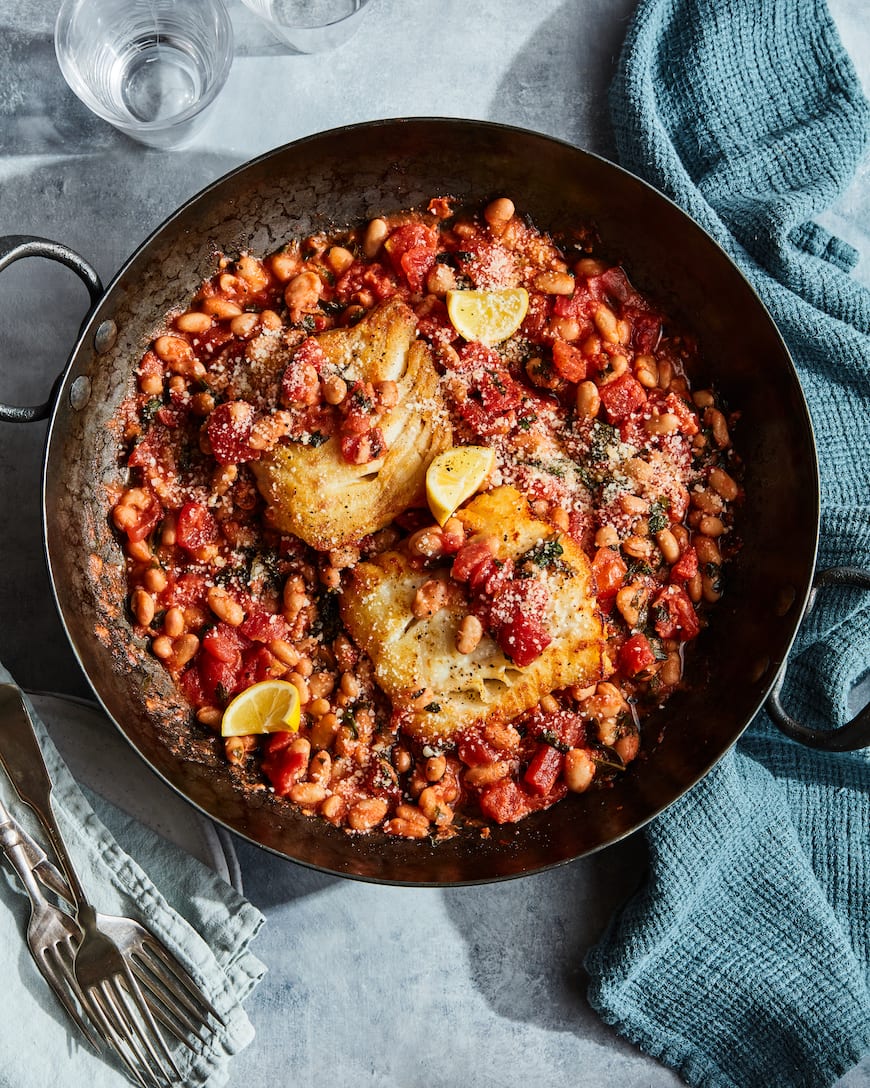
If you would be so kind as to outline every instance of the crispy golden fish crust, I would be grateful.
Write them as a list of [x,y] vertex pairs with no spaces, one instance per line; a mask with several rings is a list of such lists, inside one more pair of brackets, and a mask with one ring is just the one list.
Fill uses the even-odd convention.
[[331,364],[346,381],[396,381],[399,401],[379,422],[388,446],[385,456],[359,466],[344,461],[336,435],[318,447],[296,443],[280,444],[252,466],[260,491],[268,505],[271,522],[283,532],[294,534],[321,552],[354,542],[390,523],[397,515],[423,498],[426,469],[434,457],[452,444],[452,429],[428,345],[415,339],[416,317],[408,305],[396,300],[385,303],[351,329],[331,329],[316,338]]
[[[557,536],[563,550],[559,564],[540,572],[550,593],[544,623],[553,641],[536,660],[524,668],[516,667],[487,634],[471,654],[460,654],[456,648],[457,631],[469,608],[463,588],[444,572],[414,570],[407,555],[391,551],[356,567],[342,594],[341,611],[346,628],[374,663],[376,679],[402,717],[403,729],[418,740],[438,742],[481,720],[504,722],[535,706],[546,693],[573,684],[589,685],[604,677],[605,667],[603,626],[596,609],[589,561],[580,547],[566,535]],[[553,527],[531,516],[525,497],[513,487],[500,487],[479,496],[457,514],[469,535],[484,533],[498,537],[497,557],[517,559],[541,540],[553,537]],[[447,604],[430,618],[415,619],[411,609],[417,589],[433,576],[443,580],[447,594]],[[433,692],[431,709],[414,709],[411,705],[423,688]]]

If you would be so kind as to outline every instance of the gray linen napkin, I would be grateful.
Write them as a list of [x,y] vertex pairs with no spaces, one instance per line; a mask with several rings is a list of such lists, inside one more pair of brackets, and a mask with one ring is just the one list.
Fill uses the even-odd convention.
[[[201,985],[227,1024],[194,1054],[180,1047],[173,1052],[188,1085],[215,1088],[226,1083],[230,1058],[250,1043],[255,1033],[242,1004],[266,970],[248,948],[264,919],[259,911],[205,865],[92,794],[92,805],[74,780],[30,704],[54,786],[53,808],[83,883],[96,908],[107,914],[129,915],[143,922],[173,951]],[[117,1088],[129,1082],[114,1059],[98,1056],[79,1036],[34,966],[23,939],[30,907],[18,881],[5,864],[0,866],[0,969],[6,1014],[0,1017],[0,1088],[41,1088],[53,1082],[62,1069],[65,1083],[93,1088]],[[46,838],[0,769],[0,797],[13,814],[40,842]],[[13,679],[0,664],[0,682]],[[115,830],[111,833],[95,808]]]

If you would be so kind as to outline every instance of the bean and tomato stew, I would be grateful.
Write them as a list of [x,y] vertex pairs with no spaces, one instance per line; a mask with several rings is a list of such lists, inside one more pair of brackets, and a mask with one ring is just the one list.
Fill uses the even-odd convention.
[[[633,285],[622,265],[600,259],[595,232],[585,227],[556,238],[538,229],[503,196],[477,211],[457,210],[447,197],[338,232],[293,239],[273,254],[226,256],[185,308],[169,315],[135,369],[135,388],[119,411],[127,485],[114,496],[111,517],[126,555],[130,614],[137,639],[165,666],[191,711],[191,727],[209,734],[242,789],[269,790],[275,800],[348,830],[430,840],[519,820],[573,793],[605,785],[640,757],[644,715],[683,683],[684,658],[722,593],[722,569],[737,546],[732,515],[741,495],[739,460],[730,441],[735,418],[708,388],[690,389],[699,346]],[[222,737],[225,708],[245,689],[276,678],[295,686],[301,713],[294,729]],[[445,518],[436,519],[423,482],[433,457],[464,445],[491,453],[491,469]],[[508,336],[493,330],[492,305],[508,298],[520,311]],[[340,488],[317,513],[318,480]],[[426,683],[410,680],[405,664],[423,661]]]

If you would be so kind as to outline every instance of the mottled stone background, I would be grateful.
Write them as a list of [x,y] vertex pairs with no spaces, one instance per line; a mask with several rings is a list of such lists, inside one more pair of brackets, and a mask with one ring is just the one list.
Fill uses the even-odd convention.
[[[406,1088],[594,1085],[601,1088],[665,1088],[681,1081],[604,1027],[586,1005],[581,958],[615,907],[641,878],[645,859],[638,836],[595,857],[536,877],[478,888],[413,890],[372,886],[325,877],[237,843],[247,893],[270,919],[256,946],[271,971],[249,1003],[258,1039],[232,1066],[231,1088],[255,1083]],[[390,116],[461,116],[507,122],[551,134],[612,156],[605,94],[634,0],[375,0],[357,35],[337,52],[315,56],[284,55],[238,0],[230,1],[238,41],[233,71],[200,137],[185,151],[161,154],[133,143],[87,112],[67,88],[57,67],[51,37],[57,0],[0,0],[0,234],[34,234],[68,243],[93,264],[106,282],[147,235],[181,202],[236,165],[287,141],[337,125]],[[40,466],[46,424],[0,425],[0,658],[24,687],[89,695],[55,613],[41,551]],[[0,400],[18,404],[42,401],[67,358],[88,300],[72,273],[41,261],[26,261],[0,275]],[[824,221],[863,250],[858,276],[870,283],[870,166]],[[870,34],[865,0],[832,0],[832,11],[867,86],[870,82]],[[841,1088],[870,1086],[870,1062],[841,1080]]]

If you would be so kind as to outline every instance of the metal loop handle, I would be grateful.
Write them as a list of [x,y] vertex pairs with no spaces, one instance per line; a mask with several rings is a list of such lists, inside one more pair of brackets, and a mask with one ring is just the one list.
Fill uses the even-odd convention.
[[[838,728],[829,730],[808,728],[786,713],[781,701],[781,693],[787,671],[787,661],[783,666],[765,704],[765,709],[781,731],[791,738],[807,746],[830,751],[852,751],[870,746],[870,703],[866,706],[848,723]],[[823,570],[815,575],[804,616],[808,616],[814,607],[819,589],[832,586],[848,586],[870,590],[870,572],[855,567],[836,567]]]
[[[91,300],[90,314],[102,297],[104,289],[98,274],[81,256],[71,249],[59,243],[33,236],[5,236],[0,239],[0,271],[18,260],[28,257],[43,257],[65,265],[74,271],[86,286]],[[36,406],[18,407],[0,403],[0,422],[30,422],[48,418],[62,374],[62,371],[53,384],[49,397],[45,403]]]

